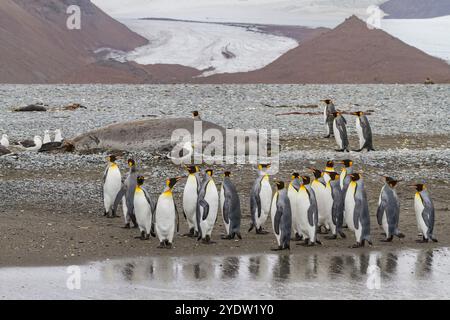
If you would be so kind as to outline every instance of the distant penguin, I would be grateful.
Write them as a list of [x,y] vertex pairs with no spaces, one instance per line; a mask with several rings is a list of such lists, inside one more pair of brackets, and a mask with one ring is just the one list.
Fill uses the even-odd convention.
[[419,243],[424,243],[430,240],[437,243],[437,239],[434,237],[433,233],[435,218],[435,211],[433,202],[427,189],[424,184],[417,184],[413,186],[416,188],[416,192],[414,201],[414,205],[418,227],[419,230],[422,234],[422,240],[415,240]]
[[371,246],[372,244],[370,237],[370,218],[367,197],[363,181],[359,173],[353,173],[351,176],[351,181],[348,188],[345,199],[346,218],[346,222],[350,230],[355,232],[356,244],[352,246],[354,248],[363,247],[366,240]]
[[276,182],[277,190],[272,200],[271,213],[271,217],[273,228],[274,233],[278,244],[278,248],[274,249],[275,251],[280,250],[290,249],[290,245],[292,217],[290,202],[285,187],[284,182],[278,181]]
[[344,200],[342,190],[340,186],[339,174],[335,172],[329,172],[330,180],[326,186],[326,201],[331,201],[332,205],[331,216],[327,222],[330,227],[331,231],[331,236],[326,236],[325,239],[333,240],[337,238],[337,235],[339,235],[343,238],[347,238],[346,237],[345,233],[343,233],[342,229],[344,217]]
[[117,195],[114,204],[114,212],[117,212],[118,205],[121,200],[125,199],[125,203],[123,206],[124,210],[126,206],[127,209],[123,211],[125,222],[124,228],[130,228],[130,219],[133,223],[133,227],[138,228],[134,211],[134,198],[135,190],[137,183],[137,179],[138,175],[136,163],[132,158],[127,161],[129,167],[129,171],[122,185],[121,189]]
[[330,177],[328,173],[331,172],[335,172],[334,166],[334,162],[332,160],[328,160],[326,164],[326,168],[325,169],[323,172],[323,178],[326,184],[329,180],[330,182]]
[[39,151],[42,146],[42,138],[39,136],[35,136],[33,141],[29,140],[27,140],[19,142],[19,145],[23,147],[26,151]]
[[158,248],[164,248],[171,249],[173,246],[173,240],[176,230],[178,233],[179,227],[179,218],[175,203],[173,197],[172,191],[177,182],[182,178],[178,177],[166,180],[166,186],[163,192],[159,197],[156,205],[154,217],[154,221],[156,232],[160,242]]
[[330,228],[328,223],[331,218],[332,206],[332,199],[330,199],[330,195],[327,194],[326,187],[327,184],[324,179],[321,171],[314,168],[310,168],[314,175],[314,179],[310,184],[315,194],[316,202],[317,200],[318,222],[317,226],[318,228],[318,232],[322,234],[322,227],[326,228],[323,233],[327,233]]
[[141,234],[139,238],[142,240],[148,240],[150,237],[150,235],[155,236],[154,231],[154,221],[153,217],[155,210],[156,206],[147,190],[143,186],[145,179],[142,175],[137,178],[137,184],[135,190],[134,203],[134,207],[136,218],[137,223],[139,227]]
[[114,154],[107,157],[108,164],[104,172],[103,179],[103,189],[104,211],[104,216],[115,217],[116,215],[114,211],[114,202],[117,196],[121,189],[122,185],[122,180],[121,173],[119,168],[115,162],[117,158]]
[[197,208],[198,194],[200,189],[201,183],[200,169],[196,166],[191,166],[187,168],[189,173],[183,194],[183,204],[184,216],[188,223],[189,233],[184,236],[197,237],[198,235],[198,229],[196,215]]
[[236,235],[239,239],[243,239],[240,232],[241,216],[241,211],[239,195],[238,196],[237,190],[230,177],[231,173],[227,170],[224,174],[224,178],[221,189],[220,196],[220,205],[223,219],[226,231],[226,235],[221,238],[230,240],[235,238]]
[[339,148],[335,150],[341,152],[345,151],[349,152],[349,143],[346,126],[346,121],[341,112],[334,112],[333,115],[334,119],[333,124],[333,130],[336,142]]
[[300,220],[300,187],[302,183],[301,177],[300,177],[299,173],[292,173],[292,179],[288,187],[288,191],[287,191],[290,202],[292,217],[292,232],[294,241],[300,241],[303,239],[301,235]]
[[51,142],[51,140],[49,130],[45,130],[44,135],[43,144],[46,144]]
[[377,212],[377,220],[378,224],[382,227],[386,235],[386,239],[381,241],[386,242],[391,242],[394,235],[400,238],[404,238],[404,235],[400,232],[398,228],[400,211],[400,205],[398,197],[395,188],[398,182],[398,181],[394,179],[389,177],[385,177],[385,184],[381,190]]
[[336,110],[332,100],[328,99],[324,100],[321,101],[325,103],[324,114],[324,122],[326,126],[327,133],[327,137],[326,135],[325,138],[329,138],[334,135],[333,124],[334,119],[333,114]]
[[258,166],[259,176],[255,181],[253,185],[250,197],[250,212],[252,221],[248,232],[252,231],[254,227],[257,234],[267,234],[267,232],[263,230],[263,226],[266,221],[271,209],[272,193],[272,189],[269,180],[269,176],[266,171],[270,168],[270,164],[260,164]]
[[0,145],[6,148],[9,148],[10,144],[9,142],[8,135],[3,133],[2,138],[0,141]]
[[219,197],[217,188],[215,183],[212,177],[214,171],[210,169],[206,170],[206,174],[202,180],[202,182],[198,196],[197,211],[196,215],[199,232],[198,240],[202,239],[202,242],[208,244],[213,243],[211,240],[211,236],[215,223],[217,219],[217,213],[219,206]]
[[55,131],[55,135],[54,142],[63,142],[62,134],[61,129],[56,129]]
[[302,184],[300,188],[299,194],[300,198],[300,225],[303,238],[305,242],[304,244],[310,246],[317,244],[321,244],[317,237],[318,216],[317,203],[314,191],[310,185],[310,178],[307,176],[302,176]]
[[365,150],[370,151],[375,151],[374,146],[373,148],[372,133],[371,127],[370,125],[367,116],[362,111],[358,111],[351,114],[357,116],[356,121],[356,127],[359,139],[360,148],[357,150],[353,150],[359,152],[365,149]]

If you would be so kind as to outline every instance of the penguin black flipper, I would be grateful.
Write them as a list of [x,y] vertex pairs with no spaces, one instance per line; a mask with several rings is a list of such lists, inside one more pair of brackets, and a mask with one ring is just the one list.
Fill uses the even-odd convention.
[[427,194],[425,198],[421,193],[420,195],[424,208],[422,212],[422,217],[426,226],[427,226],[428,230],[427,229],[427,234],[430,239],[434,239],[432,238],[434,226],[434,214],[435,216],[434,206],[428,194]]
[[178,213],[177,207],[174,201],[174,206],[176,218],[176,231],[178,234],[180,227],[179,229],[180,224],[179,211]]
[[207,203],[204,199],[200,199],[202,200],[199,200],[199,204],[203,209],[203,213],[202,220],[206,220],[208,216],[209,212],[209,206],[208,201]]
[[369,151],[374,151],[373,145],[372,132],[368,119],[365,115],[364,115],[360,117],[360,123],[362,130],[363,135],[365,140],[364,147],[363,145],[362,149],[365,149]]
[[225,192],[225,199],[223,209],[223,218],[226,224],[228,224],[230,223],[229,214],[231,210],[231,200],[232,202],[231,196],[229,193]]
[[379,205],[378,204],[377,213],[377,219],[378,225],[382,226],[382,218],[385,211],[385,204],[383,199],[381,199],[381,201]]
[[314,191],[308,186],[306,189],[308,195],[310,200],[310,206],[308,210],[308,222],[311,226],[318,225],[318,215],[317,202]]
[[120,202],[125,195],[125,193],[126,189],[125,186],[122,186],[122,187],[118,193],[114,202],[113,208],[113,212],[117,212],[117,208]]
[[274,217],[274,231],[278,236],[280,233],[280,228],[281,218],[283,214],[283,211],[284,209],[282,205],[278,204],[278,196],[277,198],[277,210]]

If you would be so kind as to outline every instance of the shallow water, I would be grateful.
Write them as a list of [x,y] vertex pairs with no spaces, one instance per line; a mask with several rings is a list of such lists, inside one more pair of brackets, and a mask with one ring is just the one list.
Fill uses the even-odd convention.
[[0,268],[0,298],[5,299],[187,299],[397,299],[448,299],[450,295],[450,248],[423,250],[406,250],[395,252],[357,252],[346,254],[333,254],[317,253],[297,255],[281,254],[216,257],[171,257],[139,258],[91,263],[80,267],[80,289],[70,290],[66,283],[76,285],[76,272],[65,267]]

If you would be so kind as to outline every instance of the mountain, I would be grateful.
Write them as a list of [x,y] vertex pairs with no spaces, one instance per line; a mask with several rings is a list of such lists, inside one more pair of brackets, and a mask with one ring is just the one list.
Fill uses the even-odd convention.
[[385,19],[422,19],[438,17],[443,16],[450,15],[450,0],[390,0],[385,3],[380,6],[380,7],[385,13],[389,14]]
[[[0,0],[0,83],[44,83],[53,82],[96,60],[95,50],[104,47],[127,51],[149,43],[146,39],[132,32],[125,26],[105,14],[88,0]],[[65,12],[70,5],[78,5],[81,10],[81,30],[69,30],[65,24],[69,15]]]
[[354,16],[352,16],[334,29],[305,42],[262,69],[248,73],[222,74],[204,78],[197,78],[196,81],[203,83],[422,83],[428,76],[436,82],[450,83],[450,66],[442,60],[430,56],[419,50],[404,43],[383,31],[376,29],[368,29],[366,23]]

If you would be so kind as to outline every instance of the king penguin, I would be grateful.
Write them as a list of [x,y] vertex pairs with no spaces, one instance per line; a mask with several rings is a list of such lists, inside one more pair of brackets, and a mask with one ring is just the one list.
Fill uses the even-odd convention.
[[329,180],[330,182],[330,177],[328,173],[331,172],[335,172],[334,166],[334,162],[332,160],[328,160],[326,163],[326,166],[324,171],[323,172],[323,178],[326,184]]
[[292,232],[294,236],[293,241],[300,241],[302,240],[300,224],[300,187],[302,183],[299,173],[292,173],[291,181],[288,187],[288,191],[287,191],[290,202],[291,211],[292,215]]
[[179,218],[176,206],[173,197],[173,189],[176,184],[183,177],[175,177],[177,178],[166,179],[166,186],[163,192],[159,197],[156,206],[154,217],[154,222],[157,236],[160,242],[158,248],[164,248],[171,249],[173,246],[173,240],[175,232],[179,230]]
[[390,177],[385,177],[385,185],[382,187],[379,198],[379,202],[377,212],[377,221],[380,226],[382,226],[386,236],[386,239],[382,242],[391,242],[394,235],[400,238],[404,238],[404,235],[398,229],[400,209],[400,205],[398,197],[395,188],[398,182],[398,181]]
[[211,236],[215,223],[217,219],[217,213],[219,206],[219,197],[217,188],[215,183],[212,177],[213,175],[213,170],[208,169],[202,181],[198,197],[197,210],[196,215],[198,228],[199,230],[198,240],[202,240],[203,243],[208,244],[215,243],[211,241]]
[[353,174],[353,161],[348,159],[345,159],[347,160],[343,160],[339,162],[344,165],[344,169],[343,167],[340,174],[340,186],[345,196],[345,193],[351,180],[349,175]]
[[332,200],[326,190],[327,183],[325,181],[322,172],[319,170],[314,168],[310,168],[314,175],[314,179],[311,183],[311,187],[315,194],[315,197],[317,201],[318,221],[317,228],[318,226],[318,232],[322,234],[322,226],[326,229],[324,233],[327,233],[330,227],[328,223],[331,218],[332,206]]
[[335,138],[337,144],[339,149],[335,150],[339,152],[343,152],[345,151],[349,152],[349,143],[346,126],[346,121],[341,112],[334,112],[333,115],[334,119],[333,124],[333,130]]
[[125,222],[124,228],[130,228],[130,219],[133,223],[133,227],[138,228],[134,211],[134,197],[138,174],[137,171],[136,163],[132,158],[127,161],[129,167],[129,171],[122,185],[121,189],[117,195],[114,204],[114,212],[117,212],[118,205],[121,200],[125,199],[125,203],[123,203],[123,211]]
[[155,236],[154,231],[153,217],[155,210],[155,205],[151,198],[149,193],[143,186],[145,179],[142,175],[137,178],[137,184],[135,190],[134,201],[134,205],[137,224],[138,224],[141,234],[139,238],[142,240],[148,240],[150,237],[150,235]]
[[366,192],[364,187],[364,183],[359,173],[353,173],[351,176],[351,181],[348,188],[345,199],[346,218],[346,222],[350,230],[355,232],[356,244],[351,247],[355,248],[363,247],[366,240],[371,246],[372,244],[370,237],[370,219],[369,210]]
[[340,186],[339,174],[335,172],[330,172],[330,181],[326,185],[326,201],[331,201],[331,215],[328,219],[327,223],[330,227],[332,235],[324,237],[327,239],[332,240],[337,239],[337,235],[341,235],[341,238],[346,238],[345,232],[343,234],[342,228],[344,216],[344,200],[341,187]]
[[423,233],[422,234],[422,240],[415,240],[419,243],[424,243],[430,240],[437,243],[437,239],[434,237],[433,233],[435,218],[435,211],[434,207],[433,202],[427,189],[424,184],[417,184],[412,186],[416,188],[416,192],[414,200],[414,205],[415,211],[419,232]]
[[276,183],[277,190],[273,198],[271,208],[271,217],[273,228],[274,233],[276,237],[278,248],[274,249],[274,251],[281,250],[290,249],[290,245],[292,217],[290,201],[286,191],[284,182],[278,180]]
[[231,180],[230,176],[232,172],[226,171],[224,174],[224,178],[221,189],[220,196],[220,206],[222,210],[222,215],[224,223],[226,230],[226,235],[221,238],[230,240],[235,238],[236,235],[239,239],[243,239],[240,232],[241,216],[240,200],[235,186]]
[[374,147],[373,146],[372,136],[372,132],[370,124],[366,115],[362,111],[358,111],[350,114],[357,116],[356,121],[356,127],[359,139],[360,148],[357,150],[353,150],[359,152],[360,152],[365,149],[365,150],[370,151],[375,151]]
[[117,196],[121,189],[122,185],[122,179],[120,170],[116,163],[117,159],[115,155],[111,155],[107,157],[108,164],[104,172],[103,177],[103,189],[104,211],[104,216],[115,217],[116,215],[114,208],[114,202]]
[[272,189],[269,180],[269,176],[266,171],[270,168],[270,164],[259,164],[258,167],[259,174],[253,185],[250,197],[250,212],[252,221],[248,232],[252,231],[254,227],[257,234],[267,234],[267,232],[263,230],[263,226],[266,221],[271,209],[272,193]]
[[317,237],[318,213],[317,206],[317,202],[314,191],[310,185],[310,178],[307,176],[302,176],[302,184],[300,188],[299,194],[300,198],[300,225],[303,238],[305,242],[304,245],[313,246],[317,243],[317,244],[321,244]]
[[183,204],[184,216],[187,221],[189,229],[189,233],[185,236],[194,237],[198,237],[198,231],[196,215],[197,208],[198,194],[200,189],[201,181],[200,171],[198,166],[191,166],[187,168],[189,173],[186,184],[184,189],[183,198]]
[[320,100],[325,103],[324,114],[324,122],[326,126],[327,132],[327,136],[325,136],[325,138],[329,138],[334,135],[333,128],[333,119],[334,121],[333,113],[337,111],[336,110],[332,100],[328,99],[324,99],[326,100]]

